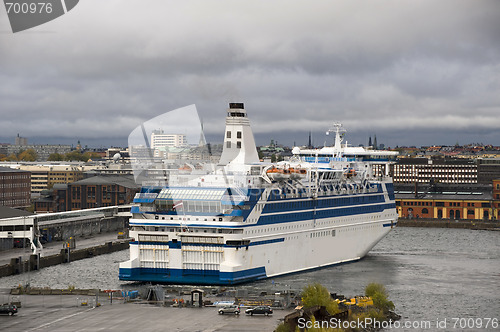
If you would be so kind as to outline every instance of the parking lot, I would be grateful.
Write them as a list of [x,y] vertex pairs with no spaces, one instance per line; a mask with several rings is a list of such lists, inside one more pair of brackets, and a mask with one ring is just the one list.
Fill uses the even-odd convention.
[[14,316],[0,315],[0,331],[125,331],[208,331],[273,331],[289,310],[275,310],[273,315],[267,317],[263,315],[246,316],[243,309],[241,315],[219,315],[216,307],[190,308],[176,308],[134,303],[122,303],[115,301],[111,304],[105,301],[102,306],[94,308],[92,299],[89,299],[89,306],[81,306],[82,298],[71,295],[51,296],[31,295],[33,296],[23,296],[23,305],[18,314]]

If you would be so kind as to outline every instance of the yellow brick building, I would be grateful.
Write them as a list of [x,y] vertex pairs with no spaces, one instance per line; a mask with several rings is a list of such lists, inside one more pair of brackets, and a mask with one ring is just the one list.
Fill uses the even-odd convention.
[[436,188],[411,189],[409,186],[396,186],[395,191],[397,209],[400,218],[410,218],[415,219],[420,218],[441,219],[464,220],[498,220],[499,216],[500,202],[500,180],[493,180],[493,186],[482,185],[464,186],[450,186],[440,185]]

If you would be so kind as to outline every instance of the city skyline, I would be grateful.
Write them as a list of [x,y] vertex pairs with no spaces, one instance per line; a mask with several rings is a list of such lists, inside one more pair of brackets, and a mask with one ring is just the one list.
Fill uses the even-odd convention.
[[104,3],[91,0],[81,3],[67,15],[32,30],[11,34],[5,11],[0,10],[0,96],[1,104],[0,142],[18,134],[44,143],[54,137],[70,142],[101,142],[105,145],[123,145],[129,133],[140,124],[162,113],[195,103],[204,122],[207,141],[222,142],[223,120],[228,102],[244,102],[254,129],[257,142],[261,145],[273,139],[287,145],[307,141],[308,132],[313,131],[316,145],[323,145],[324,133],[333,121],[341,121],[348,130],[348,141],[354,145],[365,144],[369,136],[376,134],[380,143],[390,146],[452,145],[478,142],[500,145],[500,95],[500,46],[496,40],[500,32],[498,3],[494,1],[471,2],[467,1],[388,1],[373,3],[353,1],[293,3],[285,2],[216,2],[193,1],[186,3],[152,1],[146,6],[140,2],[111,0]]
[[[24,137],[28,139],[28,145],[69,145],[75,148],[80,141],[82,148],[94,149],[115,147],[128,148],[127,137],[101,140],[100,138],[76,138],[54,137]],[[382,135],[374,133],[363,138],[361,133],[356,141],[351,141],[348,134],[347,143],[351,146],[369,146],[369,138],[377,137],[377,145],[386,148],[410,147],[453,146],[457,145],[462,146],[467,146],[471,145],[476,146],[484,146],[491,145],[498,148],[500,144],[493,144],[490,142],[466,141],[463,137],[454,141],[451,138],[446,145],[439,142],[428,144],[414,144],[402,145],[392,144]],[[307,146],[309,132],[299,132],[296,139],[291,140],[282,135],[273,135],[265,133],[255,135],[255,138],[257,146],[268,146],[272,141],[278,144],[288,147],[299,146]],[[325,142],[329,145],[333,145],[332,136],[326,136],[324,132],[312,132],[312,146],[318,147],[325,146]],[[212,144],[223,144],[223,132],[219,135],[213,134],[206,135],[206,142]],[[0,137],[0,144],[15,144],[15,137]],[[188,143],[193,146],[199,142]]]

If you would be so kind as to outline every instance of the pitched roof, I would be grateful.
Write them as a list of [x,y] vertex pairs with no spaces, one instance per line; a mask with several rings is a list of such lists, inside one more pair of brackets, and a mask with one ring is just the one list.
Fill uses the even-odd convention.
[[8,167],[4,167],[0,166],[0,172],[27,172],[25,171],[24,171]]
[[100,176],[95,176],[74,182],[70,185],[119,185],[123,187],[128,188],[136,189],[142,187],[135,182],[133,176],[125,175],[102,176],[98,175]]
[[34,214],[23,210],[20,210],[5,206],[0,206],[0,219],[6,218],[10,218],[22,216],[29,216]]

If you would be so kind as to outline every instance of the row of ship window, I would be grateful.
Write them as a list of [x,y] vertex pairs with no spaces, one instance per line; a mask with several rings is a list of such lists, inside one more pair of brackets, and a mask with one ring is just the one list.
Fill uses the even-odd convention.
[[273,211],[278,211],[290,209],[311,209],[315,207],[317,208],[330,207],[342,206],[369,203],[383,202],[384,200],[383,195],[373,195],[369,196],[365,196],[337,198],[328,199],[313,201],[309,200],[300,202],[291,202],[271,203],[266,206],[265,210],[270,212]]
[[240,234],[244,233],[242,229],[231,229],[209,228],[187,227],[188,226],[182,227],[169,227],[147,226],[132,226],[130,231],[144,231],[167,232],[177,232],[200,233],[208,233],[231,234]]
[[310,237],[313,238],[322,237],[331,235],[333,238],[336,234],[336,230],[332,230],[330,231],[326,231],[314,232],[310,234]]
[[[320,211],[315,211],[315,218],[319,218],[336,217],[344,215],[361,214],[368,213],[379,212],[385,207],[378,205],[373,206],[361,206],[353,208],[349,208],[335,209]],[[261,219],[268,221],[298,221],[306,219],[311,219],[311,212],[305,212],[303,213],[295,213],[285,214],[266,216],[262,216]]]
[[[244,231],[246,233],[251,234],[255,234],[273,232],[285,230],[290,230],[300,228],[311,227],[310,223],[305,224],[298,224],[289,226],[285,226],[269,228],[264,228],[253,230]],[[332,220],[328,221],[318,222],[318,225],[324,226],[339,223],[354,221],[358,220],[360,218],[347,218],[340,220]],[[379,215],[375,216],[370,216],[370,220],[380,219]],[[384,214],[384,217],[388,217],[388,214]],[[370,226],[373,227],[378,227],[376,226]],[[365,219],[367,217],[362,217]]]
[[[220,213],[223,208],[220,201],[182,201],[182,203],[177,203],[172,200],[157,200],[156,203],[157,211],[171,211],[209,213]],[[175,209],[174,206],[177,204],[178,205]]]
[[[327,231],[322,231],[314,232],[307,234],[304,236],[311,238],[316,238],[329,236],[334,237],[336,236],[337,230],[325,230]],[[339,233],[346,232],[356,231],[362,229],[366,230],[367,229],[371,229],[380,228],[380,225],[366,225],[362,226],[359,226],[351,227],[340,229],[338,231]],[[298,236],[289,236],[284,238],[286,239],[284,240],[292,240],[297,239],[300,237]]]

